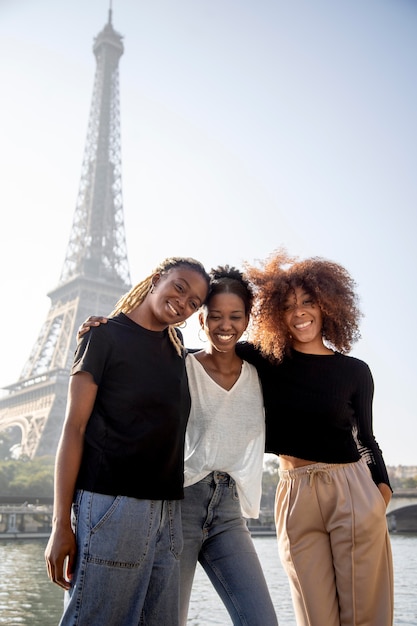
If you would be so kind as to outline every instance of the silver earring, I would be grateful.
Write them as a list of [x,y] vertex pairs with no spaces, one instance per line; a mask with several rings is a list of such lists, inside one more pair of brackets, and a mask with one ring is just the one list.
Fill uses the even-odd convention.
[[198,332],[198,336],[200,341],[203,342],[207,342],[208,340],[208,339],[205,333],[204,334],[204,339],[202,338],[200,334],[202,331],[204,332],[202,328],[200,328]]
[[177,328],[182,329],[186,328],[187,326],[187,321],[185,320],[177,326]]
[[249,333],[246,329],[240,338],[244,341],[248,341],[249,339]]
[[155,288],[155,284],[153,283],[151,283],[150,292],[151,293],[153,293]]

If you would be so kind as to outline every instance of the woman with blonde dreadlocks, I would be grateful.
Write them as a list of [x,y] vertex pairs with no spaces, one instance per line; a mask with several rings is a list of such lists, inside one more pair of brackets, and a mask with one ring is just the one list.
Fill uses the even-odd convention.
[[94,328],[78,344],[71,372],[66,416],[56,458],[53,528],[45,553],[48,573],[51,580],[66,590],[64,612],[60,625],[116,626],[178,624],[179,580],[179,555],[183,546],[179,505],[183,495],[184,437],[190,406],[184,356],[180,333],[175,327],[199,309],[207,295],[209,278],[201,264],[193,259],[175,257],[166,260],[147,278],[119,300],[107,324]]

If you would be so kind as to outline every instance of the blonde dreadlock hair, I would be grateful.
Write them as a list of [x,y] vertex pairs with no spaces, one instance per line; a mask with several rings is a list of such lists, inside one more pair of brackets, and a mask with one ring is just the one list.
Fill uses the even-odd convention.
[[[130,312],[144,301],[147,295],[151,290],[153,285],[152,278],[157,273],[161,275],[167,274],[170,270],[179,267],[185,267],[198,273],[206,280],[207,286],[209,286],[210,278],[202,264],[198,261],[192,258],[186,257],[169,257],[162,261],[159,265],[151,274],[133,287],[119,299],[110,315],[111,318],[120,313],[126,314]],[[168,325],[168,335],[178,355],[183,357],[183,351],[184,347],[175,329],[177,325]]]

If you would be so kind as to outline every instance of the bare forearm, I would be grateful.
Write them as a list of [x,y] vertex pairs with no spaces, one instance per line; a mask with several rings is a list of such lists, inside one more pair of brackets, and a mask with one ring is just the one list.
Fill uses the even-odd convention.
[[84,433],[75,427],[67,424],[64,428],[58,449],[55,468],[54,506],[53,523],[57,524],[70,525],[70,520],[71,508],[78,474],[81,462],[84,438]]
[[94,403],[97,391],[97,387],[93,382],[91,375],[83,372],[71,378],[69,387],[68,402],[68,410],[58,449],[55,470],[54,511],[52,532],[45,551],[46,564],[49,578],[64,589],[68,589],[74,569],[76,554],[76,545],[75,538],[71,525],[71,508],[78,474],[83,452],[85,431]]
[[84,445],[84,435],[93,407],[98,387],[94,383],[91,374],[82,372],[71,377],[69,386],[67,406],[67,413],[58,449],[55,468],[54,517],[54,522],[65,524],[69,523],[72,502],[77,478],[80,467]]

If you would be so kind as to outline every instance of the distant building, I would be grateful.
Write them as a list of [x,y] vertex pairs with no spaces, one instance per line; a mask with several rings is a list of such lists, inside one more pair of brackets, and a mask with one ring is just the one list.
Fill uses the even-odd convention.
[[387,470],[390,478],[395,478],[399,479],[412,478],[417,477],[417,466],[407,466],[400,465],[396,466],[387,466]]

